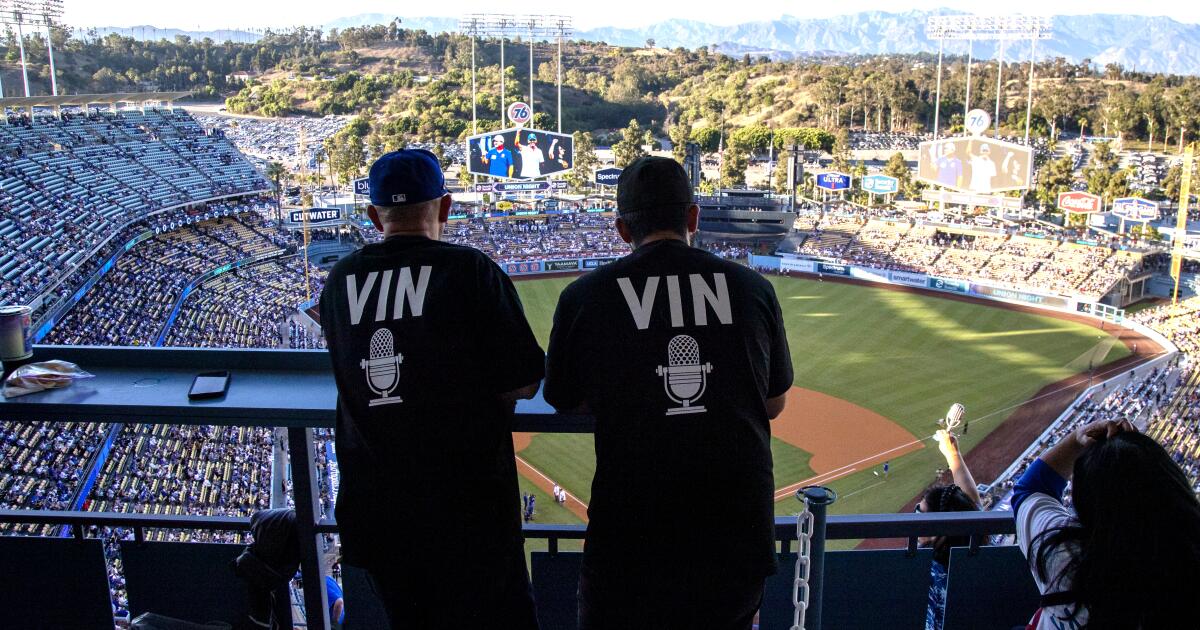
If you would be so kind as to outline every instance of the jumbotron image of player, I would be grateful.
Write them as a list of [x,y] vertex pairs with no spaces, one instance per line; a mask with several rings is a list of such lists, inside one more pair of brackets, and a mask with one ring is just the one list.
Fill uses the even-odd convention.
[[492,148],[488,151],[481,158],[484,164],[488,165],[489,175],[500,177],[512,177],[514,166],[512,152],[506,148],[504,139],[501,134],[496,134],[492,139]]
[[521,165],[520,178],[536,178],[541,176],[541,165],[545,161],[545,157],[538,145],[538,139],[535,133],[528,133],[526,140],[526,144],[522,145],[520,141],[520,132],[514,135],[514,141],[521,159]]

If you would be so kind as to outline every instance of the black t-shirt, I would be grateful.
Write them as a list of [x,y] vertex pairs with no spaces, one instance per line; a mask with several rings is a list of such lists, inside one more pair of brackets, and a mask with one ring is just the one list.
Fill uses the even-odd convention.
[[763,576],[774,572],[773,497],[774,487],[766,399],[786,393],[793,381],[792,365],[779,305],[770,282],[750,270],[673,239],[645,244],[631,254],[570,284],[560,297],[549,348],[545,399],[561,410],[587,404],[596,417],[595,441],[597,468],[592,487],[585,562],[595,568],[696,565]]
[[497,395],[540,381],[544,373],[544,356],[531,331],[511,280],[480,251],[416,236],[396,236],[365,247],[340,261],[332,270],[320,300],[321,315],[339,393],[336,440],[341,479],[336,510],[346,562],[360,567],[464,554],[481,560],[489,554],[503,555],[521,549],[520,510],[512,441],[512,404],[504,404]]

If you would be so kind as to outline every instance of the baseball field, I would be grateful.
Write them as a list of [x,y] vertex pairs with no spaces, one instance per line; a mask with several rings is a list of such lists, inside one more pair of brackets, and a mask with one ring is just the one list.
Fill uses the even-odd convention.
[[[1016,307],[995,306],[914,291],[800,278],[771,277],[784,313],[796,376],[785,413],[771,424],[778,514],[793,514],[800,508],[793,491],[814,482],[834,488],[839,495],[834,513],[894,512],[906,507],[935,477],[944,463],[931,437],[950,404],[963,403],[969,424],[960,444],[981,483],[995,477],[1087,384],[1090,365],[1097,374],[1127,368],[1135,360],[1129,347],[1137,341],[1141,356],[1157,350],[1149,340],[1073,318],[1052,317]],[[515,436],[522,490],[537,494],[538,522],[584,523],[595,461],[591,435],[519,434]],[[518,281],[517,285],[532,327],[545,347],[559,293],[573,278],[558,277]],[[570,494],[563,507],[553,503],[549,490],[556,482]]]

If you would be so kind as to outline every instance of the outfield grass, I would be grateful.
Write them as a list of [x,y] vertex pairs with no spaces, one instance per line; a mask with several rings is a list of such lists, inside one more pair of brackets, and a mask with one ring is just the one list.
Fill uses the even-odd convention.
[[[771,276],[783,309],[793,360],[796,385],[848,400],[889,418],[920,438],[929,438],[937,428],[935,423],[955,401],[965,405],[971,428],[961,441],[966,451],[1007,418],[1012,411],[1046,385],[1129,354],[1128,350],[1108,335],[1083,324],[965,302],[862,286]],[[831,483],[841,496],[833,511],[842,513],[893,512],[925,487],[944,463],[935,448],[926,448],[891,461],[891,473],[887,481],[865,469]],[[591,435],[540,434],[521,456],[586,502],[595,461]],[[558,295],[570,277],[517,282],[530,324],[543,345],[547,342]],[[777,488],[809,477],[808,453],[773,439]],[[798,510],[798,503],[790,500],[777,503],[777,511],[783,515]]]

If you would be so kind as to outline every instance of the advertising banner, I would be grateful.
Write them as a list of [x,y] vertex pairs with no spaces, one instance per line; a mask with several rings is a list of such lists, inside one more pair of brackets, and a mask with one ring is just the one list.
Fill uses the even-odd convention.
[[[998,195],[984,195],[968,193],[959,193],[941,190],[926,190],[921,193],[922,200],[935,203],[946,203],[956,205],[994,207],[1015,210],[1022,208],[1022,199],[1018,197],[1009,197]],[[930,220],[941,220],[931,218]]]
[[582,267],[585,269],[593,269],[601,267],[616,260],[616,257],[611,257],[607,258],[600,258],[586,259],[582,261]]
[[604,185],[615,186],[623,169],[619,168],[606,168],[595,171],[595,183],[599,185]]
[[837,172],[830,172],[826,173],[820,173],[816,175],[816,186],[819,188],[832,191],[846,190],[850,188],[851,182],[851,178],[848,174]]
[[893,194],[899,191],[899,181],[897,178],[884,175],[871,175],[861,179],[861,187],[864,192],[879,194]]
[[511,275],[518,274],[538,273],[542,271],[542,263],[539,261],[528,261],[524,262],[515,262],[505,263],[505,272]]
[[782,258],[779,268],[783,271],[793,271],[807,273],[813,273],[815,270],[815,265],[813,261],[809,260],[803,260],[788,258]]
[[306,221],[310,226],[336,222],[342,218],[341,210],[336,208],[311,208],[307,210],[294,210],[289,212],[289,222],[296,224],[300,224]]
[[960,293],[967,294],[970,292],[970,283],[964,280],[928,277],[927,285],[930,289]]
[[369,196],[369,178],[361,178],[353,180],[353,186],[354,194],[358,195]]
[[916,287],[927,287],[928,275],[910,272],[896,271],[889,271],[888,274],[890,281],[897,284]]
[[917,178],[927,183],[956,191],[984,194],[1013,190],[1028,190],[1032,177],[1033,153],[1030,148],[1022,145],[981,137],[958,137],[922,142],[919,146],[918,171]]
[[1096,195],[1081,191],[1068,191],[1060,193],[1057,198],[1057,207],[1062,211],[1080,214],[1086,214],[1100,212],[1102,208],[1102,198]]
[[1062,297],[1041,295],[1024,291],[1013,290],[977,284],[973,285],[972,293],[976,295],[1011,301],[1017,301],[1030,304],[1055,308],[1064,309],[1070,307],[1070,301]]
[[1117,216],[1131,221],[1150,221],[1159,219],[1159,207],[1157,203],[1149,200],[1133,197],[1114,199],[1112,206],[1112,213]]
[[468,171],[473,174],[506,179],[526,180],[569,171],[573,166],[573,137],[569,135],[534,129],[512,128],[499,131],[467,137]]
[[851,274],[851,267],[845,265],[826,263],[816,263],[816,269],[818,273],[835,275],[850,276]]
[[542,264],[545,271],[571,271],[578,270],[580,266],[580,261],[577,259],[573,260],[563,260],[547,261]]
[[887,272],[870,268],[856,267],[850,268],[850,276],[857,279],[875,282],[888,282]]

